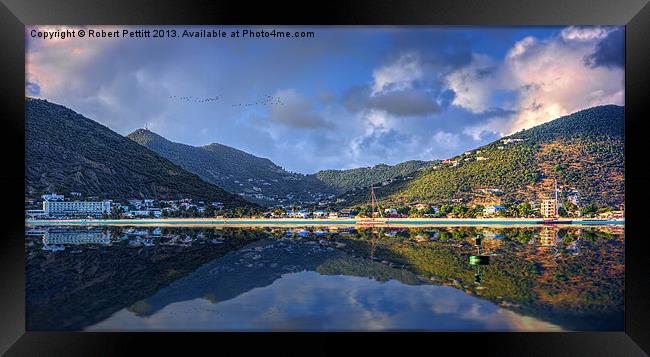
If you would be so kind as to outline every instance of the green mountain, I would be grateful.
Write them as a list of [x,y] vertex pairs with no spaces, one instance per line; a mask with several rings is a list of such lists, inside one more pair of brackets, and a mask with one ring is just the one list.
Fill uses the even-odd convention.
[[342,170],[324,170],[311,175],[305,175],[288,172],[268,159],[258,157],[237,149],[216,143],[198,147],[173,142],[157,134],[145,129],[138,129],[127,136],[131,139],[206,180],[233,193],[239,194],[253,201],[268,205],[301,203],[314,203],[357,187],[363,187],[401,176],[409,175],[430,165],[428,161],[410,161],[392,166],[382,164],[371,167]]
[[427,168],[435,164],[434,162],[411,160],[391,166],[392,165],[381,164],[370,167],[357,168],[344,170],[322,170],[313,175],[318,179],[339,192],[344,192],[356,188],[368,187],[372,184],[381,184],[384,182],[394,180],[398,178],[407,177]]
[[237,149],[216,143],[198,147],[172,142],[157,134],[145,129],[139,129],[129,134],[128,138],[152,150],[189,171],[195,173],[205,180],[221,187],[233,193],[241,194],[251,200],[265,204],[278,204],[300,202],[317,201],[334,193],[332,189],[312,177],[286,171],[268,159],[258,157]]
[[[569,197],[577,198],[581,207],[592,204],[600,206],[614,206],[624,202],[624,107],[607,105],[590,108],[508,136],[484,146],[452,158],[425,170],[411,180],[401,180],[376,189],[377,196],[390,204],[408,204],[418,202],[436,204],[461,203],[465,205],[535,201],[551,196],[556,179],[563,202]],[[367,203],[369,195],[366,190],[347,193],[341,197],[347,200],[346,205]]]
[[214,185],[204,181],[198,176],[185,170],[154,152],[67,108],[44,100],[26,98],[26,195],[34,196],[49,192],[65,193],[72,192],[79,192],[86,196],[95,196],[108,199],[150,198],[165,199],[191,198],[201,200],[222,202],[226,208],[243,207],[254,207],[255,205]]

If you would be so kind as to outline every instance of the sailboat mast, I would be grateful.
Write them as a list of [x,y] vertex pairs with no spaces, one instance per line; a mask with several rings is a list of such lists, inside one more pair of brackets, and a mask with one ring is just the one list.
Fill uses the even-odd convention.
[[556,218],[558,215],[558,196],[557,183],[557,179],[555,179],[555,213]]
[[374,218],[374,212],[375,200],[374,189],[374,185],[371,185],[371,205],[372,209],[371,218],[375,219]]

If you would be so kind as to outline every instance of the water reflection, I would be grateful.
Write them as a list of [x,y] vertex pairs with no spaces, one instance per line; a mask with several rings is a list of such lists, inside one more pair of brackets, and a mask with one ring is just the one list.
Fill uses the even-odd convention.
[[589,227],[482,228],[472,227],[399,229],[311,228],[191,228],[159,227],[132,228],[58,227],[27,231],[27,330],[284,330],[486,330],[490,331],[527,330],[623,330],[623,227]]

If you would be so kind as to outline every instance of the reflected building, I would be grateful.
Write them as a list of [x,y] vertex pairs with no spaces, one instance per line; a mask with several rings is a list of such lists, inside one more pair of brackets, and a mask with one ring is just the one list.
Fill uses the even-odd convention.
[[538,243],[536,247],[536,254],[537,258],[542,266],[547,267],[554,267],[557,263],[551,257],[558,253],[558,243],[559,229],[556,227],[542,227],[539,233],[539,238]]
[[107,232],[103,232],[100,230],[76,230],[52,229],[51,230],[45,231],[43,235],[43,243],[47,245],[54,244],[68,244],[72,245],[85,244],[110,244],[110,234]]
[[543,227],[540,231],[540,246],[545,247],[553,247],[557,246],[559,229],[552,227]]

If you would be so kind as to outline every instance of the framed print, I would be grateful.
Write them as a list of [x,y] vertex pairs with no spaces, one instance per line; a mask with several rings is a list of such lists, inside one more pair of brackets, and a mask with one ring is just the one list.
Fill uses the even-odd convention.
[[480,4],[371,3],[321,4],[323,11],[292,15],[283,4],[266,4],[247,12],[230,2],[197,3],[180,12],[173,3],[74,4],[6,3],[2,15],[7,52],[2,66],[8,86],[5,184],[9,198],[3,266],[6,293],[3,349],[8,355],[122,353],[132,344],[176,345],[170,341],[209,341],[214,334],[234,337],[231,342],[259,339],[279,350],[296,335],[320,344],[326,339],[386,340],[477,341],[480,353],[559,355],[644,355],[648,350],[645,250],[641,216],[647,196],[643,145],[649,8],[642,2],[614,6],[605,2],[562,4],[562,8],[531,2]]

